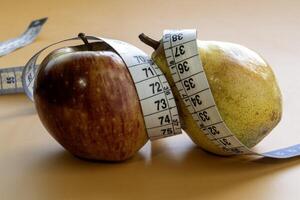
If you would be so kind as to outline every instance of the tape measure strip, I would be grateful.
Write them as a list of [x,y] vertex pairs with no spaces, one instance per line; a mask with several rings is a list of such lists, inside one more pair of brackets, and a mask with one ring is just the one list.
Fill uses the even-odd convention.
[[[135,85],[140,102],[148,135],[151,141],[152,140],[175,135],[182,133],[176,104],[169,84],[160,70],[144,52],[137,48],[127,43],[116,40],[95,37],[93,36],[86,36],[87,40],[103,41],[112,47],[121,57],[128,68]],[[22,91],[24,91],[33,102],[33,89],[34,81],[38,68],[36,64],[38,57],[43,51],[52,46],[65,42],[80,39],[77,37],[64,40],[50,45],[37,52],[27,63],[24,68],[20,67],[16,68],[8,68],[2,70],[10,73],[17,70],[19,72],[23,69],[22,78],[13,78],[16,80],[16,84],[11,84],[10,93],[17,93],[21,88],[15,86],[23,86]],[[1,88],[0,94],[6,94],[5,90]]]
[[5,41],[0,43],[0,57],[10,53],[16,50],[17,49],[27,45],[33,42],[39,33],[43,25],[47,20],[47,18],[43,18],[41,19],[35,20],[31,22],[26,31],[20,36],[16,38]]
[[150,139],[153,140],[169,136],[177,135],[181,133],[181,129],[178,112],[173,94],[167,80],[161,71],[153,62],[148,55],[139,49],[127,43],[121,41],[101,38],[119,53],[121,57],[126,64],[134,81],[140,101],[144,117],[146,128]]
[[[199,55],[197,43],[197,34],[196,30],[165,30],[163,36],[163,45],[166,57],[176,88],[177,88],[186,107],[189,111],[199,127],[202,130],[204,135],[214,144],[228,154],[234,155],[243,154],[253,154],[273,158],[288,158],[300,155],[300,144],[295,145],[285,148],[272,151],[265,153],[258,153],[251,150],[238,140],[238,138],[232,133],[223,120],[219,112],[215,102],[203,67]],[[197,104],[197,100],[201,97],[202,104]]]
[[22,84],[22,73],[23,67],[16,67],[12,68],[0,69],[0,95],[9,94],[21,93],[25,91],[24,90]]

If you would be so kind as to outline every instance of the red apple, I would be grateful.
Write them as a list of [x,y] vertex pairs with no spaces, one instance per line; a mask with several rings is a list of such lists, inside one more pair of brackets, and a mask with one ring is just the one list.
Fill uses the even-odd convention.
[[126,66],[118,54],[111,49],[104,43],[97,42],[79,46],[62,48],[54,51],[47,56],[41,64],[36,77],[34,88],[34,95],[35,105],[39,116],[43,124],[51,135],[66,149],[73,154],[81,158],[97,160],[118,161],[126,160],[134,155],[148,140],[142,112],[135,86],[133,82],[130,74]]

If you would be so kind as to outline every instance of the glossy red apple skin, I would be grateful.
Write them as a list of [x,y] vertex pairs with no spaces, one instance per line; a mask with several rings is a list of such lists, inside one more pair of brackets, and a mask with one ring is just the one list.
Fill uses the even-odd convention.
[[148,140],[142,113],[140,105],[134,84],[127,68],[121,58],[116,53],[109,51],[71,51],[68,49],[63,55],[64,49],[61,49],[51,54],[41,64],[36,79],[34,87],[34,95],[35,105],[39,116],[43,124],[51,135],[66,149],[73,154],[82,158],[95,160],[118,161],[126,160],[134,155]]

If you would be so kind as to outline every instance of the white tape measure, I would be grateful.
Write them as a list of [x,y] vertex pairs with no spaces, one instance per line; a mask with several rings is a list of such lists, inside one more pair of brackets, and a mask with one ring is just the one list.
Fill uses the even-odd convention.
[[10,94],[19,93],[23,92],[24,90],[22,86],[22,72],[24,67],[16,67],[12,68],[0,69],[0,95],[6,94]]
[[43,25],[47,20],[47,18],[43,18],[41,19],[35,20],[30,23],[26,31],[20,36],[16,38],[8,40],[4,42],[0,42],[0,57],[10,53],[15,50],[22,47],[27,45],[33,42],[41,30],[41,29]]
[[[41,19],[35,20],[31,22],[24,33],[19,37],[2,42],[0,42],[0,57],[10,53],[15,50],[19,48],[23,47],[33,42],[40,32],[43,25],[47,20],[47,18],[43,18]],[[22,79],[22,75],[23,67],[16,67],[12,68],[0,69],[0,95],[7,94],[21,93],[24,92],[24,91],[21,79]]]
[[140,101],[147,130],[148,135],[150,139],[157,139],[168,136],[176,135],[181,133],[181,129],[178,112],[173,94],[170,86],[164,75],[158,67],[153,62],[148,55],[139,49],[127,43],[116,40],[106,39],[101,39],[108,43],[121,57],[126,64],[134,82]]
[[[234,155],[239,154],[254,154],[274,158],[288,158],[300,155],[300,144],[295,145],[285,148],[265,153],[258,153],[251,150],[238,140],[238,138],[232,133],[223,120],[216,105],[203,67],[200,58],[197,45],[197,35],[196,30],[165,30],[163,36],[163,45],[168,65],[177,89],[186,107],[199,127],[211,142],[227,153]],[[191,102],[196,100],[201,97],[202,104],[194,104]],[[178,71],[184,67],[189,70],[184,70]],[[213,133],[218,132],[218,135]]]
[[[140,102],[148,135],[151,141],[152,140],[175,135],[182,133],[176,104],[170,87],[165,77],[161,71],[143,51],[127,43],[116,40],[95,37],[93,36],[86,36],[85,38],[92,41],[101,41],[106,43],[114,49],[120,56],[126,65],[131,75],[132,79],[135,84],[136,89]],[[23,90],[19,87],[23,86],[25,92],[30,99],[33,100],[33,88],[35,76],[38,69],[36,63],[39,56],[43,51],[50,47],[66,41],[79,40],[79,38],[77,37],[61,41],[50,45],[44,48],[34,55],[25,66],[23,71],[21,80],[19,74],[18,78],[13,72],[21,69],[20,67],[16,68],[9,68],[5,69],[15,81],[15,84],[10,84],[9,90],[1,88],[0,94],[15,93]]]

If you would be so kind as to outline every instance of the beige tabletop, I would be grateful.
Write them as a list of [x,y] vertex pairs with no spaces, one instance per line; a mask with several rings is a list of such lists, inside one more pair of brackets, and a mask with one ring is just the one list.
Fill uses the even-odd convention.
[[[231,199],[300,199],[300,158],[284,160],[261,159],[249,156],[225,158],[209,154],[197,148],[185,134],[156,141],[152,143],[147,143],[133,159],[118,164],[96,163],[79,160],[68,153],[49,135],[40,122],[32,102],[27,99],[25,95],[0,96],[0,200],[19,199],[98,199]],[[21,66],[40,48],[53,42],[76,35],[81,32],[123,40],[133,44],[151,54],[151,49],[140,42],[137,37],[139,33],[144,32],[159,40],[164,28],[197,28],[199,40],[221,40],[239,43],[256,50],[265,57],[274,68],[284,97],[284,113],[282,121],[267,138],[256,147],[257,150],[268,150],[300,142],[300,108],[299,104],[300,92],[300,65],[298,61],[300,54],[300,0],[254,0],[250,1],[226,0],[193,1],[157,0],[145,1],[129,0],[125,1],[103,0],[86,1],[72,0],[48,1],[38,0],[34,1],[0,0],[0,42],[21,34],[31,20],[47,16],[49,19],[38,38],[33,44],[0,58],[0,67]]]

